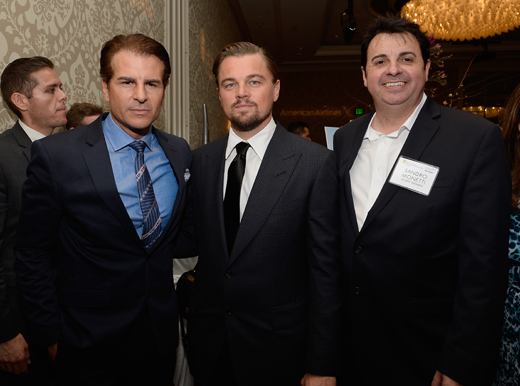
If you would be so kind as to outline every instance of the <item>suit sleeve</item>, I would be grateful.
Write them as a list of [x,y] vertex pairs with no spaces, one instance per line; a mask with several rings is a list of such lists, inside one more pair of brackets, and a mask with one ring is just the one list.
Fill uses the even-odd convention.
[[7,294],[7,286],[4,267],[4,252],[4,240],[6,232],[6,226],[9,206],[8,199],[7,183],[3,172],[0,168],[0,343],[6,342],[14,338],[19,332],[10,313],[10,309]]
[[317,375],[336,376],[338,372],[340,321],[340,308],[341,304],[340,283],[340,276],[341,272],[339,256],[339,185],[337,168],[334,153],[330,151],[321,166],[319,170],[311,192],[308,210],[308,222],[307,231],[310,287],[309,332],[306,363],[306,372]]
[[47,347],[57,342],[61,332],[61,313],[57,298],[56,290],[53,283],[53,273],[51,261],[51,253],[56,249],[62,214],[54,173],[47,151],[42,141],[35,141],[32,146],[32,159],[27,170],[28,178],[23,186],[22,195],[22,204],[18,230],[18,238],[15,250],[17,260],[16,268],[18,280],[18,286],[22,302],[22,307],[39,343]]
[[503,320],[503,311],[507,282],[509,212],[510,208],[511,186],[510,173],[501,133],[496,125],[486,131],[467,178],[460,209],[459,263],[459,280],[455,296],[452,325],[446,338],[438,367],[439,371],[464,385],[487,385],[492,383],[498,356]]

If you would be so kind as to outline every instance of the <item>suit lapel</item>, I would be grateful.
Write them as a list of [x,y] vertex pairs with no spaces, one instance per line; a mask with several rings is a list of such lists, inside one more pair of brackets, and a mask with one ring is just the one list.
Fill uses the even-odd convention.
[[31,157],[31,146],[32,142],[31,140],[25,132],[18,122],[16,122],[12,129],[12,134],[15,139],[20,147],[23,149],[22,151],[27,159],[28,163],[30,161]]
[[354,130],[353,140],[347,143],[344,143],[345,146],[351,146],[347,153],[347,157],[345,159],[345,165],[339,165],[339,170],[346,176],[345,181],[345,198],[348,216],[355,234],[359,233],[352,192],[352,188],[350,176],[350,170],[356,158],[362,143],[364,135],[368,127],[368,124],[374,113],[372,113],[356,121],[357,126],[354,126],[352,129],[348,128],[345,130]]
[[296,166],[301,154],[296,153],[291,146],[290,135],[286,130],[278,126],[267,148],[248,200],[237,235],[229,263],[230,265],[235,260],[256,235],[266,221],[280,197]]
[[102,119],[105,119],[107,114],[103,114],[103,118],[97,120],[87,127],[86,144],[92,146],[84,152],[83,156],[92,178],[94,184],[99,194],[116,219],[120,222],[122,226],[137,243],[142,247],[141,243],[131,220],[121,199],[118,192],[113,173],[110,159],[102,128]]
[[228,135],[225,135],[204,148],[205,152],[200,162],[202,162],[196,171],[201,175],[196,178],[201,182],[201,186],[203,186],[204,192],[192,192],[204,198],[198,201],[198,205],[204,206],[203,213],[209,214],[204,220],[206,232],[215,232],[216,228],[220,234],[213,239],[222,241],[221,248],[227,251],[226,239],[223,208],[223,184],[225,161],[225,150],[227,146],[228,139]]
[[165,154],[169,161],[178,183],[178,190],[170,219],[163,230],[159,239],[155,244],[155,247],[160,244],[163,235],[168,234],[167,231],[173,226],[174,220],[179,214],[179,209],[186,193],[186,182],[184,178],[185,169],[182,168],[184,164],[180,158],[178,153],[173,144],[169,142],[167,136],[159,130],[153,128],[156,137]]
[[[440,108],[429,96],[416,120],[404,145],[398,157],[403,156],[416,160],[419,160],[423,152],[437,132],[439,128],[439,124],[433,119],[440,115]],[[367,228],[398,190],[402,188],[389,183],[387,179],[378,197],[370,211],[368,212],[366,220],[361,231]]]

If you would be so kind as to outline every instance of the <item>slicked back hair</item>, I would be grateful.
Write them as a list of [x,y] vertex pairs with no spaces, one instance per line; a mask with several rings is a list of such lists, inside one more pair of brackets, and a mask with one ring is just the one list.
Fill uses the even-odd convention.
[[116,54],[121,51],[127,51],[135,54],[139,56],[155,56],[164,64],[164,68],[162,82],[164,86],[168,85],[171,72],[171,67],[168,53],[162,44],[153,39],[141,34],[132,34],[128,35],[118,35],[104,43],[101,51],[100,64],[100,76],[108,85],[113,75],[114,71],[112,65],[113,59]]
[[272,81],[274,85],[279,79],[279,74],[275,59],[273,57],[267,50],[252,43],[248,42],[237,42],[228,45],[221,50],[216,57],[213,64],[213,73],[218,87],[219,86],[218,73],[221,64],[226,58],[234,56],[239,57],[241,56],[258,54],[263,58],[266,65],[273,78]]

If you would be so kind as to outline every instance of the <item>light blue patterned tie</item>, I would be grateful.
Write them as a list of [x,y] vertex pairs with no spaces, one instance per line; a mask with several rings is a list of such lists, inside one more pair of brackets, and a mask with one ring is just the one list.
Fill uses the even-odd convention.
[[143,229],[141,239],[147,251],[151,249],[154,243],[159,236],[161,231],[161,220],[159,208],[156,200],[150,175],[144,162],[144,150],[146,145],[143,141],[137,140],[128,145],[137,152],[135,163],[135,169],[138,192],[143,218]]

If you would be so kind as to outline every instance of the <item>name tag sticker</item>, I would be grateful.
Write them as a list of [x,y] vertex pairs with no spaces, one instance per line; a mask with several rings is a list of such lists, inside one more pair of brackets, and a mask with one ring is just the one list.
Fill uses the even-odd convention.
[[418,193],[423,195],[428,196],[437,177],[439,172],[439,167],[420,162],[406,157],[400,156],[394,168],[390,177],[389,182],[393,184]]

